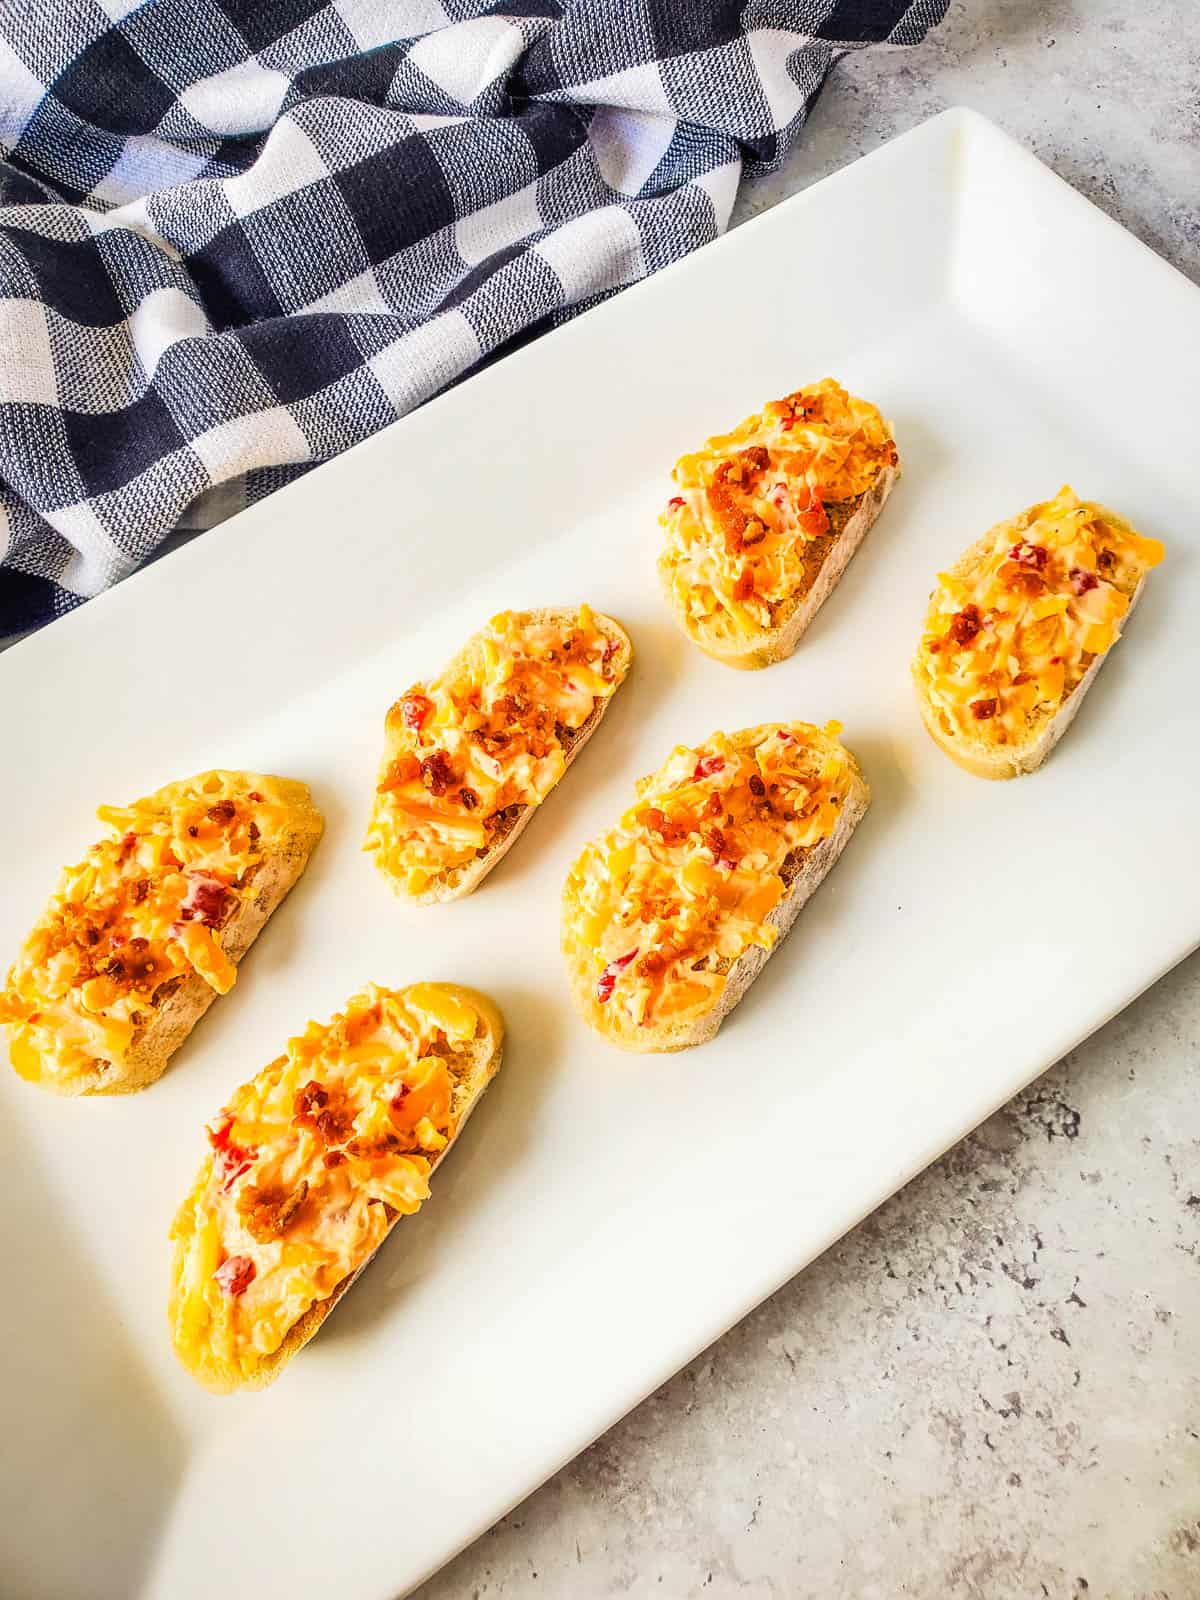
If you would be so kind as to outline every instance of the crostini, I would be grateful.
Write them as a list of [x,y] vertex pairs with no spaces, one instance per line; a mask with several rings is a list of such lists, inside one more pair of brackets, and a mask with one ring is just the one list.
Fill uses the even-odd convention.
[[994,526],[943,575],[931,597],[923,635],[911,667],[921,716],[933,740],[959,765],[977,776],[999,780],[1031,772],[1041,765],[1067,729],[1142,590],[1147,572],[1164,558],[1162,544],[1137,533],[1123,518],[1098,503],[1082,501],[1065,485],[1055,497]]
[[429,1194],[428,1176],[445,1156],[502,1062],[503,1024],[496,1007],[482,995],[452,984],[420,983],[397,991],[369,985],[326,1025],[313,1022],[252,1080],[241,1086],[207,1129],[210,1149],[174,1222],[169,1318],[174,1350],[188,1371],[214,1393],[266,1386],[314,1334],[401,1216],[415,1213]]
[[365,845],[395,893],[422,902],[453,900],[470,893],[504,856],[597,727],[632,660],[631,642],[615,620],[582,607],[502,613],[472,637],[437,680],[416,684],[389,709],[385,725],[385,750]]
[[838,741],[839,724],[771,723],[728,735],[718,732],[698,747],[677,747],[657,773],[637,783],[638,800],[614,828],[584,849],[567,878],[563,904],[563,947],[573,996],[584,1018],[616,1046],[634,1051],[671,1051],[711,1039],[842,851],[869,803],[869,788],[853,755]]
[[899,475],[900,460],[891,431],[877,409],[828,378],[766,405],[730,433],[709,439],[703,450],[682,457],[673,470],[676,491],[660,518],[666,540],[657,565],[664,592],[679,626],[707,654],[736,668],[760,668],[788,657],[877,518]]
[[0,998],[0,1020],[9,1025],[11,1062],[20,1077],[64,1094],[112,1094],[137,1090],[155,1081],[211,1002],[235,984],[236,965],[301,873],[323,829],[323,819],[302,782],[242,771],[212,771],[170,784],[127,806],[102,806],[97,814],[110,832],[63,874],[55,893],[21,949]]

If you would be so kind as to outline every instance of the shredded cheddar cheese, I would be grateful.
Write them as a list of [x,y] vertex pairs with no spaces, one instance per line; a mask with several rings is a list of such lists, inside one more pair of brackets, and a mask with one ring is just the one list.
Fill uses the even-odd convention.
[[238,1090],[207,1130],[211,1148],[171,1230],[175,1246],[171,1307],[172,1333],[181,1360],[199,1376],[219,1379],[232,1368],[245,1377],[277,1349],[298,1319],[370,1258],[398,1214],[413,1214],[427,1197],[430,1168],[456,1132],[454,1101],[457,1061],[480,1029],[480,1015],[461,990],[425,982],[398,992],[370,985],[327,1024],[312,1023],[289,1042],[284,1053]]
[[620,681],[614,661],[620,643],[600,627],[586,604],[565,623],[522,613],[503,612],[471,640],[449,671],[427,685],[418,683],[391,707],[387,717],[385,754],[365,845],[382,871],[409,894],[420,894],[435,879],[471,862],[499,840],[523,807],[539,804],[562,776],[571,742],[598,706],[612,695]]
[[889,430],[877,409],[827,378],[766,406],[729,433],[709,439],[703,450],[682,457],[673,469],[677,492],[659,519],[667,534],[659,563],[660,576],[684,615],[707,630],[735,640],[781,625],[792,605],[810,590],[856,499],[872,487],[880,472],[899,460]]
[[832,722],[822,731],[806,723],[771,724],[739,735],[715,734],[700,747],[677,747],[657,773],[638,784],[638,800],[613,829],[585,849],[569,874],[564,895],[563,947],[568,959],[594,973],[596,1003],[616,1008],[634,1025],[684,1022],[708,1012],[720,995],[731,967],[753,944],[770,950],[778,934],[768,919],[800,870],[807,854],[834,831],[854,777],[853,759],[836,738],[841,726]]
[[102,806],[97,814],[110,832],[63,874],[55,894],[28,937],[0,995],[0,1019],[11,1027],[11,1058],[19,1075],[66,1090],[100,1083],[111,1068],[123,1061],[139,1032],[180,981],[195,972],[220,995],[232,988],[237,971],[222,947],[220,930],[235,916],[263,860],[287,820],[288,804],[272,778],[233,772],[211,772],[166,787],[127,806]]
[[944,733],[1000,746],[1023,738],[1034,724],[1053,716],[1077,687],[1094,660],[1114,645],[1132,596],[1145,572],[1163,559],[1160,543],[1142,536],[1102,507],[1081,500],[1065,485],[1056,497],[991,530],[985,549],[951,573],[943,573],[931,599],[921,644],[912,670]]

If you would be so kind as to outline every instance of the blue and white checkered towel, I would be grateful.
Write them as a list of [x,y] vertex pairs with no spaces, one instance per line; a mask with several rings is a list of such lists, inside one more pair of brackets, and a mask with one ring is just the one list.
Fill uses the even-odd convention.
[[839,52],[876,41],[917,43],[946,10],[944,0],[341,0],[52,0],[0,9],[0,636],[33,627],[109,586],[150,557],[176,527],[204,527],[374,432],[482,363],[719,235],[743,171],[762,171],[783,159]]

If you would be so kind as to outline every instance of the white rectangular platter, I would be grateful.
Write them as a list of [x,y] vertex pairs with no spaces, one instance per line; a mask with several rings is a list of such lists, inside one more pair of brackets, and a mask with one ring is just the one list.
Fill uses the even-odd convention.
[[[57,875],[96,835],[93,810],[207,766],[249,766],[308,779],[329,825],[309,871],[159,1085],[126,1100],[57,1101],[0,1072],[0,1222],[4,1245],[0,1571],[11,1594],[184,1600],[216,1594],[388,1600],[418,1582],[766,1295],[1187,952],[1200,938],[1200,852],[1196,851],[1200,555],[1194,506],[1198,291],[977,115],[944,115],[471,381],[0,657],[2,952],[14,950]],[[403,1223],[322,1334],[270,1391],[219,1400],[176,1367],[166,1335],[167,1226],[203,1152],[203,1122],[310,1017],[325,1018],[366,979],[396,985],[429,976],[463,979],[493,993],[510,1023],[507,1065],[416,1217]],[[569,862],[674,743],[776,717],[840,718],[875,791],[871,813],[790,937],[714,1045],[670,1058],[630,1058],[606,1048],[571,1013],[558,955],[558,895]],[[513,853],[472,900],[428,909],[397,904],[359,850],[387,704],[496,610],[586,600],[626,622],[638,659],[603,728]],[[707,661],[673,630],[655,588],[656,518],[676,455],[776,395],[830,372],[893,418],[907,475],[793,660],[754,676]],[[934,574],[989,525],[1067,482],[1166,542],[1167,558],[1065,743],[1038,776],[991,786],[953,768],[920,729],[906,670]]]

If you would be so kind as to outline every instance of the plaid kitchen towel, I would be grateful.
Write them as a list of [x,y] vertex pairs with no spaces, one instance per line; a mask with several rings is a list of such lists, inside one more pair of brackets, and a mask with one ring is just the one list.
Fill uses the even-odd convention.
[[160,549],[176,527],[204,527],[387,424],[514,343],[552,326],[715,237],[725,228],[739,178],[783,159],[839,52],[874,42],[916,44],[946,11],[944,0],[332,0],[23,0],[0,6],[0,635],[29,629],[113,584]]

